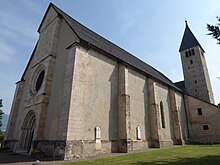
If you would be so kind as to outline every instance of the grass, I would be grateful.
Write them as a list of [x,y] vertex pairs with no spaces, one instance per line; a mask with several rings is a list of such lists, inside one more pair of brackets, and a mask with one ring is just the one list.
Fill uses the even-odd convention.
[[162,165],[160,164],[167,165],[219,165],[220,163],[220,146],[219,144],[217,145],[188,145],[179,147],[169,148],[154,150],[150,150],[143,152],[136,153],[113,157],[96,159],[92,160],[82,161],[74,163],[67,163],[70,165],[94,165],[136,165]]

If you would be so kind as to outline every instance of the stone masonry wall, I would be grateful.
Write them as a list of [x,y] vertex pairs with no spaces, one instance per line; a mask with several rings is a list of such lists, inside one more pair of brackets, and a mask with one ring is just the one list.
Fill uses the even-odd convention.
[[192,143],[203,143],[201,144],[208,143],[220,143],[220,125],[218,124],[220,116],[220,108],[214,105],[195,98],[195,97],[185,95],[185,101],[187,105],[188,122],[189,132],[189,142]]

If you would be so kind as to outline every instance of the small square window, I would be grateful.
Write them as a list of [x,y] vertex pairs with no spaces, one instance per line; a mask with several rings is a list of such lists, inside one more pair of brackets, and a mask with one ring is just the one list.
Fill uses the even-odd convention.
[[204,126],[203,124],[203,130],[209,130],[209,125],[205,124]]
[[197,109],[198,115],[202,115],[202,109],[200,108]]

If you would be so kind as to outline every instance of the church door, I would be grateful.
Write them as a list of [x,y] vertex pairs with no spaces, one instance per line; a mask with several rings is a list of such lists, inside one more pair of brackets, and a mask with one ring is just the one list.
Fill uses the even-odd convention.
[[24,152],[29,152],[31,148],[32,140],[33,140],[34,132],[36,125],[36,116],[34,112],[32,111],[30,111],[26,116],[23,123],[21,130],[21,134],[20,138],[19,149],[23,151]]

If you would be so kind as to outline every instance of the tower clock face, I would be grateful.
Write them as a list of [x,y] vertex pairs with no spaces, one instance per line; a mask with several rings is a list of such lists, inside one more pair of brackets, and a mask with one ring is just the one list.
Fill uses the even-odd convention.
[[46,70],[42,70],[39,74],[36,80],[35,86],[35,90],[37,93],[42,85],[44,79],[45,71]]

